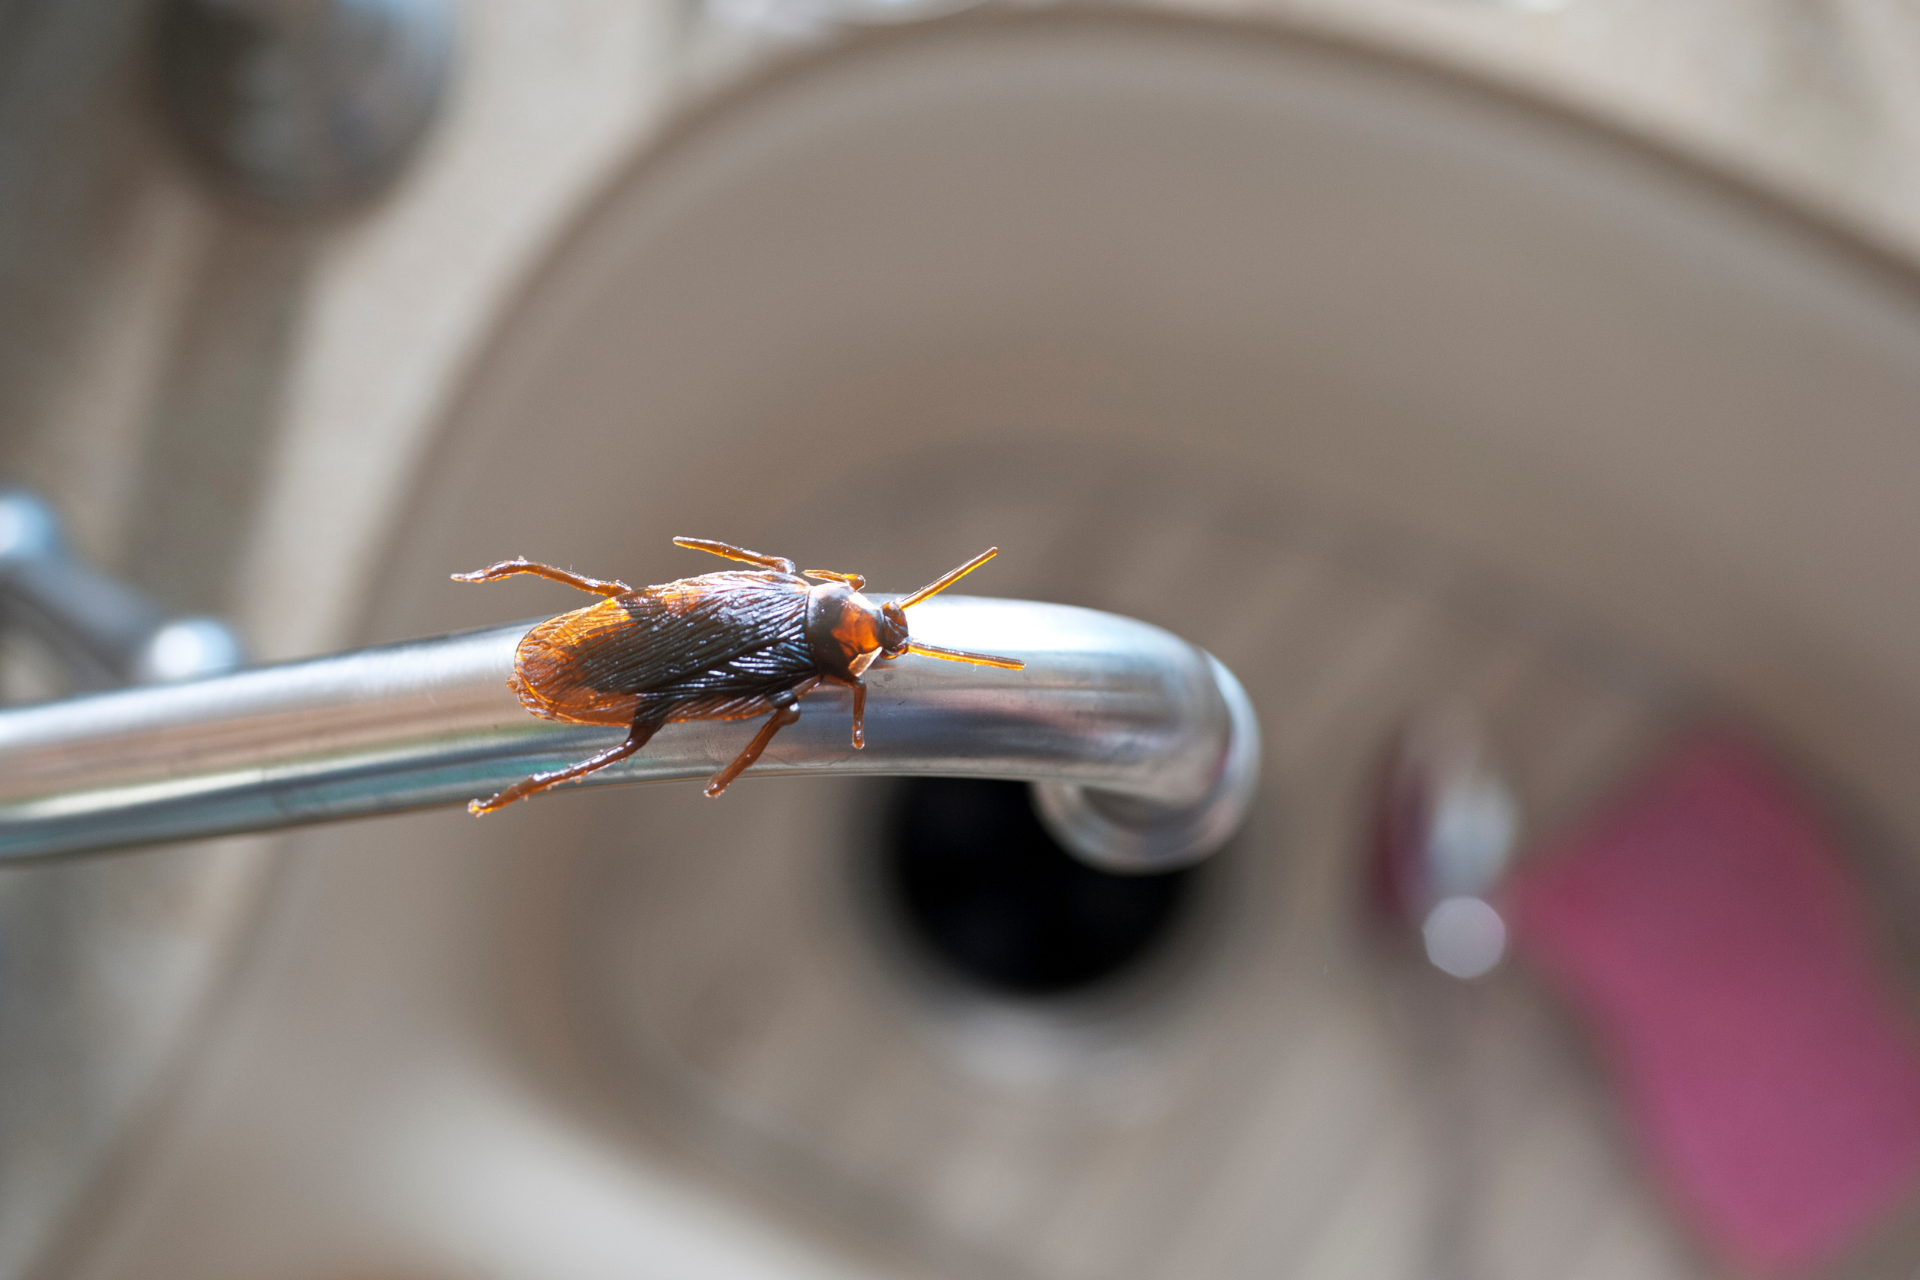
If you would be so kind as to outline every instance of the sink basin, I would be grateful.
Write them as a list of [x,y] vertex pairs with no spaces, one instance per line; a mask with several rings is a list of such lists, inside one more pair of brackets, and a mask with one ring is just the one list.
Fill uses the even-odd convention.
[[[446,575],[518,553],[636,582],[711,570],[669,537],[715,537],[908,589],[989,543],[1003,552],[968,588],[1140,616],[1208,647],[1242,677],[1264,722],[1269,772],[1250,828],[1194,882],[1165,938],[1114,978],[1040,1000],[999,997],[942,966],[903,924],[874,871],[889,787],[749,776],[717,803],[684,786],[543,797],[481,822],[453,810],[301,833],[259,950],[182,1093],[70,1259],[72,1275],[161,1277],[982,1275],[1032,1277],[1423,1276],[1452,1248],[1485,1276],[1706,1274],[1642,1179],[1582,1046],[1522,973],[1475,988],[1464,1061],[1421,1014],[1417,950],[1361,911],[1367,786],[1391,729],[1421,701],[1465,692],[1488,708],[1536,833],[1581,815],[1679,725],[1704,713],[1737,717],[1782,744],[1895,851],[1919,836],[1920,583],[1908,566],[1920,516],[1920,293],[1912,270],[1720,176],[1518,98],[1349,46],[1267,29],[1167,18],[1062,14],[961,18],[872,35],[803,58],[701,107],[637,159],[556,249],[500,326],[413,485],[363,616],[372,642],[576,607],[551,583],[459,588]],[[1477,1126],[1469,1161],[1435,1117],[1466,1089]],[[1907,1222],[1856,1264],[1872,1275],[1920,1241]],[[1897,851],[1875,873],[1911,876]]]

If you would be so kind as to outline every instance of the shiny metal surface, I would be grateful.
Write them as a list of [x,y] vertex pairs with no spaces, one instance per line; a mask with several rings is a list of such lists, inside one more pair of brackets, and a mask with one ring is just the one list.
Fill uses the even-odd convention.
[[1523,822],[1518,797],[1494,751],[1480,712],[1468,701],[1454,700],[1414,712],[1393,745],[1379,823],[1394,907],[1421,933],[1430,963],[1455,978],[1476,979],[1490,973],[1506,954],[1506,927],[1494,905],[1496,891],[1517,851]]
[[[1125,789],[1051,779],[1036,780],[1033,788],[1036,813],[1056,839],[1094,865],[1113,872],[1158,872],[1192,864],[1227,843],[1244,821],[1259,783],[1260,739],[1257,716],[1242,685],[1222,663],[1208,655],[1207,662],[1218,696],[1225,702],[1229,724],[1226,758],[1205,798],[1197,803],[1163,803]],[[1207,705],[1206,691],[1195,689],[1192,705]]]
[[230,671],[244,663],[244,650],[237,636],[220,620],[202,617],[168,619],[157,605],[138,592],[104,574],[70,553],[54,511],[34,494],[18,490],[0,492],[0,625],[21,627],[37,635],[55,655],[76,687],[106,688],[129,683],[152,684],[205,677]]
[[182,141],[218,178],[284,211],[324,210],[386,186],[410,157],[443,99],[454,47],[455,20],[451,0],[176,0],[165,9],[158,30],[158,76],[161,98]]
[[[262,829],[463,802],[534,772],[582,758],[621,739],[624,730],[543,722],[525,713],[505,684],[524,624],[269,667],[182,685],[108,693],[0,713],[0,858],[23,858]],[[800,721],[776,737],[754,773],[944,774],[1043,780],[1104,815],[1101,824],[1062,822],[1058,833],[1088,859],[1125,868],[1160,867],[1205,857],[1233,834],[1250,803],[1259,764],[1258,725],[1231,675],[1198,649],[1161,629],[1109,614],[1049,604],[957,597],[918,606],[915,635],[958,648],[995,648],[1028,664],[1018,673],[910,656],[868,672],[867,748],[849,745],[850,691],[823,687],[805,697]],[[752,732],[745,722],[694,722],[667,726],[637,758],[591,776],[587,783],[705,779],[738,754]]]

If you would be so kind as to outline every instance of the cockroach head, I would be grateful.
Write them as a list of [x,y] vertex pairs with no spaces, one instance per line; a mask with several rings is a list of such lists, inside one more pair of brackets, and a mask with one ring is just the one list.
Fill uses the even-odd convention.
[[881,606],[882,619],[881,632],[881,657],[891,659],[903,656],[908,651],[909,631],[905,611],[896,601],[886,601]]
[[997,548],[991,548],[906,597],[882,605],[881,657],[897,658],[914,649],[909,640],[906,610],[948,588],[997,554]]

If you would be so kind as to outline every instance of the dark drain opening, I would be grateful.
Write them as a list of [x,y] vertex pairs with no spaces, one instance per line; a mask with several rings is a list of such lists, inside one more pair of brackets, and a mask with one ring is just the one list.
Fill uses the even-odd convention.
[[1120,973],[1149,954],[1168,935],[1191,888],[1192,870],[1144,876],[1119,876],[1098,871],[1073,858],[1040,826],[1025,783],[945,778],[909,780],[899,785],[882,832],[881,884],[888,902],[902,914],[907,931],[963,976],[1002,994],[1035,997],[1066,993]]

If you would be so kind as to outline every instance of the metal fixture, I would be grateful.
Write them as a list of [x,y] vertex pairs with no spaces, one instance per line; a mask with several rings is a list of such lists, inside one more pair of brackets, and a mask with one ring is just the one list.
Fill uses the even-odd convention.
[[62,537],[57,517],[41,499],[21,491],[0,491],[0,624],[21,627],[39,636],[63,663],[72,682],[82,688],[107,688],[128,684],[157,684],[221,674],[241,665],[245,657],[237,637],[221,621],[203,617],[169,619],[147,598],[72,556]]
[[220,178],[270,205],[289,212],[329,208],[381,189],[398,173],[419,142],[445,93],[454,46],[455,22],[451,0],[170,0],[158,27],[157,76],[161,99],[185,146]]
[[[624,730],[558,724],[529,717],[505,684],[524,624],[261,668],[186,684],[113,692],[0,712],[0,858],[22,858],[278,827],[460,802],[613,744]],[[1258,720],[1236,678],[1209,655],[1163,630],[1129,619],[1067,606],[963,597],[925,602],[914,621],[931,642],[998,651],[1028,663],[1017,673],[912,658],[869,673],[866,749],[852,750],[848,729],[851,692],[824,686],[807,695],[799,722],[781,733],[754,773],[940,774],[1035,781],[1037,805],[1065,846],[1097,865],[1123,871],[1163,870],[1206,858],[1237,830],[1252,801],[1260,760]],[[590,777],[585,783],[706,778],[737,754],[747,726],[731,722],[688,722],[664,728],[641,755]]]
[[1391,904],[1420,929],[1428,958],[1435,967],[1456,978],[1473,979],[1492,971],[1504,957],[1507,939],[1504,922],[1488,899],[1512,859],[1520,828],[1520,807],[1513,791],[1493,762],[1486,732],[1472,707],[1450,702],[1415,716],[1395,745],[1387,783],[1381,852]]

